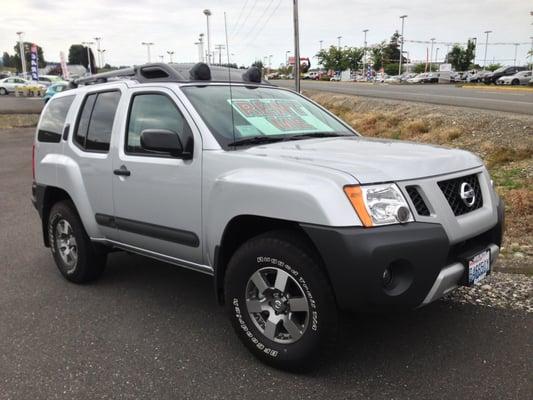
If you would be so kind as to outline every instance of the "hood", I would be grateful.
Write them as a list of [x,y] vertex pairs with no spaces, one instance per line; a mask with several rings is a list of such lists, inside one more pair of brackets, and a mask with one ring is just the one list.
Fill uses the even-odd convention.
[[255,146],[242,151],[246,154],[252,156],[269,157],[330,168],[342,171],[351,175],[361,184],[408,180],[451,173],[476,167],[483,164],[479,158],[470,152],[429,145],[425,145],[402,141],[371,139],[360,137],[338,137],[274,143],[260,146]]

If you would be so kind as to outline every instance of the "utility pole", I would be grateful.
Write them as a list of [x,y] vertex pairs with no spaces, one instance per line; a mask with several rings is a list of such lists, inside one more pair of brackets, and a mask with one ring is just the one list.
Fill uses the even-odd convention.
[[300,93],[300,60],[299,37],[299,30],[298,7],[298,0],[293,0],[293,14],[294,36],[294,47],[295,65],[294,72],[295,84],[295,88],[296,92]]
[[204,39],[204,33],[200,33],[199,36],[199,42],[197,43],[199,46],[199,60],[200,62],[204,62],[204,45],[203,47],[204,42],[203,37]]
[[339,36],[337,37],[338,41],[338,47],[340,50],[341,46],[341,42],[342,36]]
[[323,40],[321,40],[319,41],[320,47],[320,52],[323,48]]
[[362,69],[362,73],[363,77],[365,75],[366,59],[367,40],[367,33],[369,30],[370,29],[365,29],[364,31],[363,29],[364,35],[364,42],[363,55],[362,60],[363,58]]
[[438,55],[440,48],[437,47],[436,49],[435,62],[436,63],[438,64]]
[[27,73],[25,56],[24,49],[23,36],[24,32],[20,31],[21,32],[16,32],[19,38],[19,45],[21,64],[23,77],[26,78],[26,73]]
[[436,39],[435,38],[431,38],[430,40],[431,42],[431,46],[429,62],[429,72],[432,72],[433,56],[434,43]]
[[476,62],[477,46],[477,37],[475,37],[471,39],[474,41],[474,59],[473,64],[477,63]]
[[170,63],[173,63],[173,56],[175,52],[173,51],[167,51],[167,53],[169,56]]
[[215,46],[215,48],[218,52],[219,58],[219,65],[222,65],[221,60],[222,50],[225,49],[225,45],[221,44],[219,44]]
[[88,67],[89,74],[92,75],[93,71],[92,72],[90,53],[90,46],[94,44],[94,42],[82,42],[82,45],[85,45],[87,49]]
[[97,64],[98,68],[100,68],[102,67],[101,56],[101,48],[100,43],[102,39],[102,37],[96,37],[92,39],[94,39],[97,45],[97,51],[98,55]]
[[398,75],[401,75],[402,73],[403,50],[404,42],[404,30],[405,18],[409,17],[407,15],[403,15],[399,17],[402,21],[401,32],[400,54],[399,66],[399,70]]
[[212,14],[210,10],[206,8],[203,12],[206,17],[207,27],[207,64],[210,65],[211,63],[211,56],[210,37],[210,27],[209,18]]
[[151,58],[150,47],[155,44],[152,42],[142,42],[141,44],[145,46],[146,46],[147,50],[147,62],[150,63],[151,63]]
[[486,67],[487,55],[488,42],[489,34],[493,32],[489,30],[488,30],[484,32],[486,35],[485,49],[484,60],[483,69],[484,71]]
[[289,49],[287,52],[286,50],[285,57],[285,65],[287,68],[289,63],[288,60],[288,56],[291,52]]
[[101,49],[101,60],[102,66],[105,66],[105,52],[108,50],[104,49]]

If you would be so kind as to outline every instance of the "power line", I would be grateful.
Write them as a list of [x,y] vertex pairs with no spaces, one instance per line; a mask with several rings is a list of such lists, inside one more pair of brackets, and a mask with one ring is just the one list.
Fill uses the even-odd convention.
[[243,23],[238,27],[237,28],[233,34],[233,36],[237,35],[242,28],[242,27],[246,25],[246,23],[257,4],[257,0],[254,0],[254,2],[247,15],[243,21]]
[[261,26],[257,32],[254,36],[254,37],[249,40],[248,40],[247,44],[254,41],[261,33],[268,23],[274,14],[276,13],[280,6],[282,2],[282,0],[279,0],[276,6]]
[[267,4],[267,5],[257,20],[255,24],[253,24],[247,33],[245,37],[248,38],[251,36],[252,32],[256,29],[260,22],[266,14],[273,2],[273,0],[270,0]]
[[234,33],[241,20],[245,10],[248,4],[249,0],[246,0],[244,5],[240,12],[235,24],[233,25],[232,29],[232,33]]

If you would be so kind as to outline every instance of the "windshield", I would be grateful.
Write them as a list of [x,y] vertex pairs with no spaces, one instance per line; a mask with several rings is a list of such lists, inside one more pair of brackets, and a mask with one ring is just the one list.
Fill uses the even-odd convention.
[[221,146],[225,148],[240,141],[253,144],[249,139],[259,139],[263,143],[270,141],[309,137],[316,136],[355,135],[352,131],[337,120],[306,99],[292,92],[275,88],[259,87],[231,86],[223,85],[209,85],[207,86],[186,86],[181,89],[191,102]]

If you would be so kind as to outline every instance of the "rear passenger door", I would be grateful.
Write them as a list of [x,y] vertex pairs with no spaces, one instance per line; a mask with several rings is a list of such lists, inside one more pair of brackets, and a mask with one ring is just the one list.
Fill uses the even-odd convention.
[[[89,211],[81,203],[78,207],[80,213],[87,213],[85,220],[99,221],[100,216],[112,216],[114,212],[112,188],[112,158],[110,154],[110,146],[111,138],[118,126],[115,122],[117,111],[121,97],[121,90],[117,88],[90,92],[83,97],[75,123],[75,126],[70,129],[72,133],[65,153],[70,154],[77,164],[82,179],[72,191],[89,200]],[[100,224],[89,231],[99,231],[103,237],[110,239],[117,239],[117,230],[105,224]]]
[[[156,253],[160,255],[175,258],[178,263],[185,265],[189,262],[202,264],[202,254],[200,241],[201,233],[201,165],[202,145],[200,136],[192,120],[172,91],[162,88],[156,89],[135,89],[130,92],[128,100],[127,122],[121,134],[120,144],[114,159],[113,168],[115,172],[126,171],[127,175],[118,172],[113,178],[116,223],[123,243]],[[175,132],[188,152],[192,153],[192,157],[182,157],[145,151],[140,144],[141,132],[147,129],[163,129]]]

